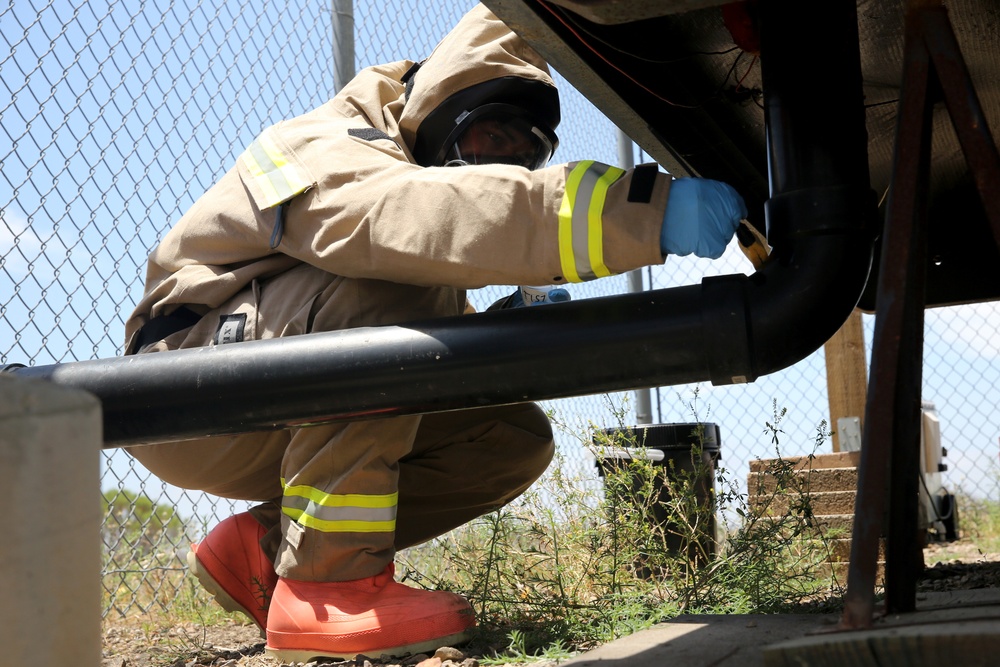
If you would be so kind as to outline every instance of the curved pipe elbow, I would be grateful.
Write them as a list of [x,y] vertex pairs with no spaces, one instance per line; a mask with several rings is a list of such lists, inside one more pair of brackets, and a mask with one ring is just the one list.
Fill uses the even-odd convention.
[[803,189],[777,196],[767,202],[769,236],[775,248],[770,260],[756,273],[703,279],[702,289],[705,306],[705,331],[710,349],[709,362],[712,384],[752,382],[759,377],[789,367],[816,351],[839,330],[859,301],[871,270],[874,244],[874,192],[844,186]]

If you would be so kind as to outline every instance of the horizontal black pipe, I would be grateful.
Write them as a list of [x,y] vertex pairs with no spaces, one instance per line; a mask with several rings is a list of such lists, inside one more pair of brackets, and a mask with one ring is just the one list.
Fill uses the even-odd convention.
[[[16,369],[16,376],[40,378],[93,392],[103,403],[106,445],[121,445],[285,427],[298,424],[430,412],[559,397],[705,379],[710,371],[701,339],[701,289],[694,287],[504,312],[494,312],[394,326],[364,328],[170,352]],[[667,310],[672,314],[666,321],[661,314]]]
[[102,401],[106,447],[276,429],[305,424],[414,414],[706,381],[716,384],[747,382],[793,364],[815,351],[842,325],[860,298],[872,261],[874,204],[869,187],[854,2],[809,3],[775,0],[762,4],[762,42],[772,195],[766,206],[769,239],[776,250],[772,259],[757,273],[708,278],[698,285],[508,311],[500,311],[386,327],[365,328],[146,355],[13,369],[13,374],[91,391]]

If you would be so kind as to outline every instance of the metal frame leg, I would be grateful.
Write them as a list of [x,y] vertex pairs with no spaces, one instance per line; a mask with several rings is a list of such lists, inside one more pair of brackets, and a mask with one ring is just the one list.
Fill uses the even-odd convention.
[[921,566],[918,514],[920,442],[920,407],[927,242],[927,190],[930,172],[931,123],[933,104],[943,95],[999,245],[1000,241],[1000,160],[945,11],[938,1],[912,0],[907,10],[903,77],[892,180],[884,231],[869,390],[865,421],[845,607],[840,625],[841,629],[863,629],[872,627],[879,538],[887,533],[885,611],[892,614],[915,610],[916,584]]

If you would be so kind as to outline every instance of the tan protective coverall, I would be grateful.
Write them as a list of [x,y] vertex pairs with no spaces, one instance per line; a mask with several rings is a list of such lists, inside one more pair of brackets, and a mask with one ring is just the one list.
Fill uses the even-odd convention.
[[[266,129],[230,170],[191,207],[149,257],[145,294],[126,324],[127,353],[145,353],[463,314],[466,308],[465,290],[489,285],[554,284],[587,280],[662,262],[659,235],[669,187],[668,175],[647,176],[637,199],[632,173],[592,162],[562,164],[535,171],[508,165],[425,168],[416,164],[409,149],[422,119],[452,93],[496,77],[515,76],[553,83],[541,57],[481,5],[468,14],[421,65],[408,97],[401,79],[414,63],[402,61],[365,69],[326,105]],[[544,471],[553,453],[551,425],[538,406],[527,404],[132,447],[128,451],[165,482],[230,498],[271,501],[254,512],[272,530],[262,544],[282,577],[319,581],[351,580],[376,574],[394,557],[395,550],[426,541],[514,499]],[[143,324],[182,305],[202,316],[198,323],[139,350],[131,349]],[[271,248],[277,216],[286,209],[280,243]]]

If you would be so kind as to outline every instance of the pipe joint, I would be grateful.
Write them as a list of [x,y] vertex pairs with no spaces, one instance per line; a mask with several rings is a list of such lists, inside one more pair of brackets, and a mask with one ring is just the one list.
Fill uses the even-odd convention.
[[702,320],[705,346],[704,357],[708,362],[710,380],[713,385],[741,384],[754,381],[757,377],[752,364],[750,321],[747,305],[748,301],[746,291],[750,282],[745,274],[705,277],[701,284]]
[[848,185],[798,189],[773,195],[765,204],[765,211],[769,242],[777,248],[786,247],[793,238],[808,236],[864,232],[875,232],[875,193],[871,189]]

